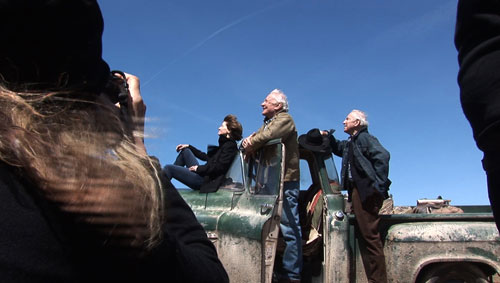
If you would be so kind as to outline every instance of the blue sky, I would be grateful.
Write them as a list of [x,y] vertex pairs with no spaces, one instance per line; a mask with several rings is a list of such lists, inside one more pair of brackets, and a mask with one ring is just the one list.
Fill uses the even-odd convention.
[[301,134],[312,128],[336,129],[336,136],[342,140],[348,137],[342,130],[342,122],[351,109],[361,109],[368,113],[369,129],[391,153],[390,171],[391,189],[396,205],[415,205],[418,198],[434,198],[439,195],[455,204],[488,204],[485,176],[480,163],[482,155],[475,145],[470,127],[461,110],[456,79],[458,67],[453,40],[457,0],[422,0],[416,1],[384,0],[376,1],[342,0],[279,1],[267,0],[183,0],[104,1],[100,3],[104,18],[103,56],[110,66],[139,76],[142,84],[142,93],[147,105],[147,145],[149,153],[158,157],[163,165],[173,162],[176,156],[175,145],[188,142],[201,149],[217,142],[217,129],[226,113],[236,114],[243,125],[245,137],[259,128],[262,122],[260,103],[271,89],[280,88],[288,95],[291,113]]

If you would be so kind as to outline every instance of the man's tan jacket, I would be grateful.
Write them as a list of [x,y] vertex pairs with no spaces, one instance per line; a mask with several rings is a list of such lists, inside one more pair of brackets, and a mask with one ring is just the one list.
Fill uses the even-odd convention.
[[273,139],[281,138],[281,139],[285,146],[285,174],[284,181],[300,181],[299,162],[299,154],[297,138],[297,131],[292,117],[286,112],[279,112],[272,118],[264,123],[264,124],[251,138],[252,147],[256,150],[263,146],[267,142]]

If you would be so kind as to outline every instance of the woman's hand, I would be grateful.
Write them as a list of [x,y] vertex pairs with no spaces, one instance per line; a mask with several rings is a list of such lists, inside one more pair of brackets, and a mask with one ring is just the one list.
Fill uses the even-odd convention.
[[245,138],[242,142],[242,147],[246,150],[251,150],[252,145],[251,138],[255,136],[256,134],[255,132],[253,133],[249,136]]
[[194,166],[189,167],[189,171],[194,172],[196,172],[198,167],[198,165],[194,165]]
[[145,122],[146,106],[142,98],[140,90],[140,82],[139,78],[131,74],[125,73],[125,78],[129,87],[129,92],[130,94],[128,100],[128,110],[132,123],[131,127],[134,140],[138,150],[147,155],[146,149],[144,143],[144,128]]
[[176,146],[176,151],[178,152],[184,149],[189,147],[189,144],[180,144]]
[[143,138],[144,132],[144,127],[146,110],[146,106],[142,98],[140,91],[140,82],[139,78],[131,74],[125,73],[127,82],[129,86],[129,90],[130,94],[128,107],[134,123],[134,131],[139,131]]
[[244,160],[247,161],[251,158],[250,157],[254,155],[254,150],[253,145],[251,141],[251,138],[257,134],[255,132],[253,133],[242,141],[242,144],[241,144],[244,150]]

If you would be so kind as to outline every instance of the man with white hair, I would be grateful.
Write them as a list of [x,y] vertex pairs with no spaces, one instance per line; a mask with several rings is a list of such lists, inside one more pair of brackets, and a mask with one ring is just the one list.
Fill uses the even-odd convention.
[[[388,178],[390,153],[380,144],[377,138],[368,133],[368,123],[365,112],[358,110],[352,110],[343,122],[344,126],[344,132],[350,135],[348,140],[339,141],[331,134],[330,139],[330,145],[334,154],[342,157],[341,181],[343,189],[347,190],[349,195],[348,199],[352,204],[352,208],[356,217],[357,229],[360,234],[360,249],[369,282],[387,282],[385,259],[383,248],[378,228],[380,218],[378,214],[384,199],[388,197],[388,190],[391,182]],[[327,131],[322,131],[322,135],[328,135]]]
[[270,140],[280,138],[285,146],[285,162],[284,191],[283,208],[280,228],[286,245],[283,256],[283,270],[282,274],[278,274],[278,282],[300,282],[300,275],[302,267],[302,254],[301,231],[299,219],[298,204],[299,191],[300,187],[299,156],[297,137],[297,132],[294,121],[288,112],[288,103],[286,95],[280,89],[275,89],[269,93],[262,103],[262,113],[265,117],[264,124],[259,130],[243,140],[242,145],[245,150],[245,154],[251,154],[261,147]]

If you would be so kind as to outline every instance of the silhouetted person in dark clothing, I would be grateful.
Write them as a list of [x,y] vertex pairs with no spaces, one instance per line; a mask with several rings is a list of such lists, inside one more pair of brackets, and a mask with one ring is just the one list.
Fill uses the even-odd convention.
[[458,4],[455,37],[455,44],[458,51],[458,60],[460,68],[458,75],[458,82],[460,89],[460,99],[464,113],[470,123],[477,146],[485,154],[482,161],[487,177],[488,193],[493,213],[497,227],[500,232],[500,0],[459,0]]

